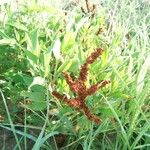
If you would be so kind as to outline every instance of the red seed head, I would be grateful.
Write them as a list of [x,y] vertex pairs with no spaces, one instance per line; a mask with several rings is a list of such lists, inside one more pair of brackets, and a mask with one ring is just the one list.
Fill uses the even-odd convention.
[[95,51],[92,53],[91,54],[86,60],[87,63],[90,64],[91,64],[102,54],[103,50],[104,49],[98,48],[97,47],[96,51]]

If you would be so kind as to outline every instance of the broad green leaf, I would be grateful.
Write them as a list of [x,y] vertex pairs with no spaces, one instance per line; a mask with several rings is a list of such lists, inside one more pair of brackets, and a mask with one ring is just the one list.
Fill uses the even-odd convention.
[[33,92],[24,92],[20,94],[31,101],[31,104],[26,104],[29,108],[35,110],[36,111],[40,111],[46,108],[45,93],[44,94],[41,90],[40,92],[35,91]]
[[45,94],[41,92],[23,92],[21,95],[31,100],[32,101],[45,101]]
[[26,50],[25,53],[28,58],[31,65],[34,66],[32,65],[37,64],[38,59],[39,58],[30,51]]
[[46,109],[46,106],[47,108],[46,102],[42,101],[44,102],[40,101],[38,102],[32,102],[31,104],[27,104],[27,106],[31,109],[35,111],[41,111],[45,109]]
[[23,78],[24,82],[27,86],[31,85],[31,84],[33,81],[33,77],[27,76],[29,75],[23,75]]
[[45,81],[44,78],[43,78],[39,76],[36,77],[35,78],[34,76],[33,81],[29,87],[32,87],[34,85],[45,85]]
[[45,87],[41,85],[36,84],[31,87],[31,91],[36,92],[41,92],[46,93],[46,91]]
[[23,83],[24,82],[23,77],[21,74],[15,74],[15,75],[11,77],[12,81],[16,84],[19,83]]
[[40,54],[40,49],[38,37],[38,29],[34,29],[30,34],[26,34],[27,44],[27,48],[31,53],[35,55],[39,58]]

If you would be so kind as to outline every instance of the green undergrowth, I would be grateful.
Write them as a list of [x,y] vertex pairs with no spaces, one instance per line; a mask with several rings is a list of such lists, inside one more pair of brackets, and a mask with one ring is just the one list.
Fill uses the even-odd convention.
[[[129,150],[138,149],[145,150],[150,148],[150,111],[149,113],[150,106],[149,102],[150,98],[150,45],[149,41],[150,31],[150,3],[145,0],[126,0],[119,1],[109,0],[107,1],[93,2],[95,7],[91,4],[86,5],[85,1],[78,2],[74,1],[64,2],[61,7],[57,7],[52,4],[46,6],[34,1],[18,4],[16,9],[10,4],[6,4],[0,5],[0,13],[5,14],[1,17],[0,24],[0,107],[0,116],[5,118],[0,123],[0,128],[10,130],[15,139],[14,149],[28,149],[29,141],[32,141],[32,150],[44,149],[81,150],[79,149],[90,150],[108,149],[123,150]],[[68,72],[78,78],[80,66],[82,65],[89,54],[99,47],[105,50],[101,57],[94,63],[90,66],[89,71],[88,85],[96,83],[101,80],[110,80],[111,83],[91,96],[87,98],[87,104],[93,113],[100,117],[103,122],[99,125],[93,123],[85,117],[82,113],[78,112],[52,96],[51,91],[56,90],[74,98],[74,94],[70,90],[63,76],[62,72]],[[5,149],[6,142],[3,142],[2,148]]]

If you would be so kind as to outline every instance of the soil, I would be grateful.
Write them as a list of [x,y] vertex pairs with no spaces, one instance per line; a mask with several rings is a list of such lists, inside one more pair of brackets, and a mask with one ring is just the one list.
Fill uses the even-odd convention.
[[[13,132],[1,127],[0,128],[0,150],[13,150],[17,144],[16,143],[16,142]],[[59,149],[62,149],[65,144],[67,137],[67,135],[60,134],[55,136],[55,141],[57,145],[58,150]],[[34,141],[27,139],[27,150],[32,150],[33,146],[35,143]],[[50,138],[49,141],[50,146],[51,144],[51,149],[49,150],[55,150],[55,146],[53,138]],[[40,131],[34,130],[28,132],[31,133],[29,134],[36,136],[36,137],[38,136]],[[25,150],[24,138],[22,138],[22,140],[20,142],[21,150]],[[21,138],[22,137],[17,134],[18,139],[20,140]],[[19,128],[17,128],[17,130],[21,130],[23,133],[23,129]],[[40,150],[44,150],[43,148]],[[18,148],[15,149],[18,150]]]
[[[14,149],[16,145],[16,141],[14,136],[12,132],[13,131],[10,131],[6,129],[0,127],[0,149],[3,150],[12,150]],[[32,150],[32,148],[34,144],[35,143],[31,140],[28,140],[27,138],[27,150]],[[24,150],[24,141],[23,139],[20,143],[21,147],[21,150]],[[18,139],[22,138],[20,137],[22,136],[18,136]]]

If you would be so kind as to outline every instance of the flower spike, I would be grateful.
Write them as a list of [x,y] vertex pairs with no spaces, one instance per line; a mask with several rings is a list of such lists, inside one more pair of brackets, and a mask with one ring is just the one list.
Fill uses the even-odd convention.
[[67,72],[63,73],[64,76],[68,85],[69,85],[71,91],[75,93],[77,96],[76,98],[68,99],[66,95],[64,94],[60,94],[59,92],[55,91],[51,92],[53,93],[51,94],[59,100],[63,100],[66,104],[80,112],[83,112],[88,119],[95,122],[97,124],[99,124],[101,121],[101,119],[97,116],[93,114],[87,106],[85,101],[88,96],[93,94],[100,89],[104,87],[111,82],[108,80],[103,80],[95,84],[90,86],[91,87],[87,87],[85,83],[87,81],[88,71],[89,70],[88,66],[94,62],[102,53],[104,51],[100,48],[97,48],[96,51],[92,52],[90,56],[88,58],[87,56],[86,62],[82,65],[80,70],[79,77],[75,80],[73,80],[73,78]]

